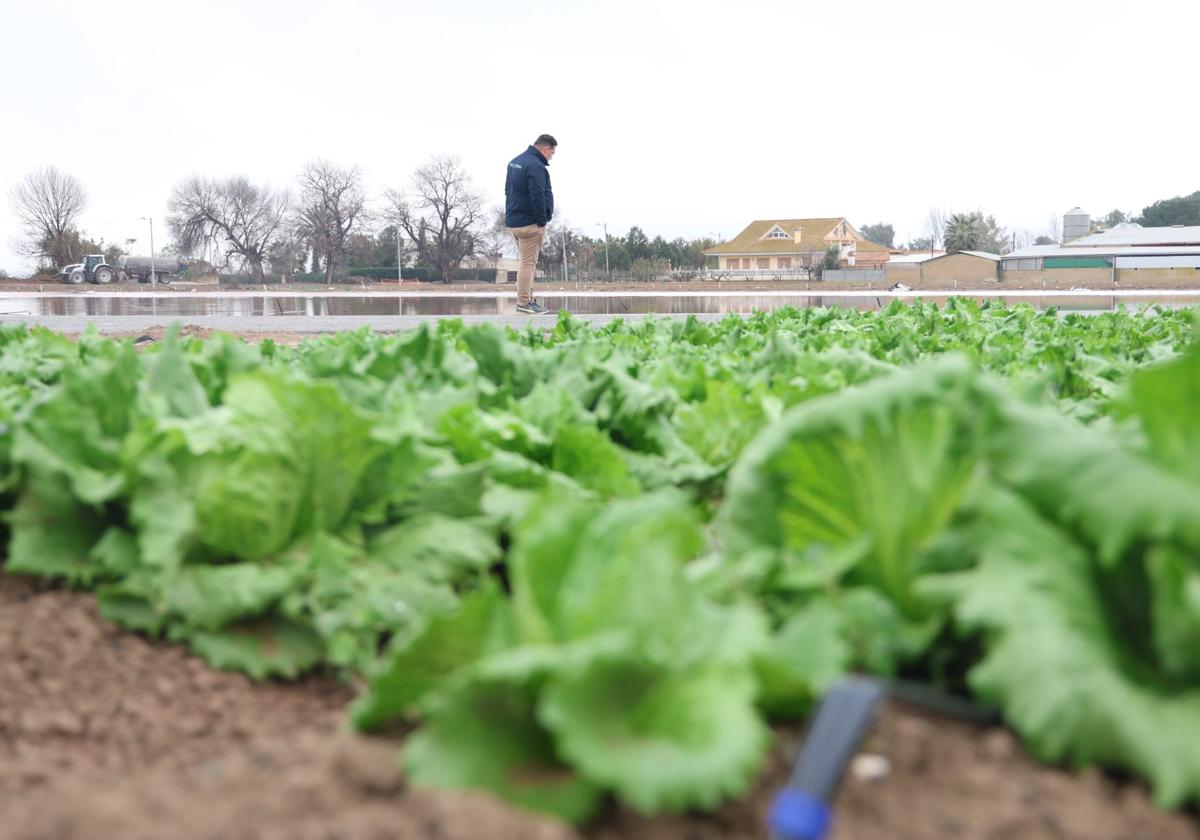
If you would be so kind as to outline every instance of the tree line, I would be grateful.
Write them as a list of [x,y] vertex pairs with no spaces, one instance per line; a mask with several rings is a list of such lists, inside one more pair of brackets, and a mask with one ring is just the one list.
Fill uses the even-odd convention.
[[455,156],[436,156],[415,171],[407,188],[387,188],[379,201],[371,204],[360,168],[342,167],[322,159],[308,163],[299,174],[294,192],[254,183],[244,177],[217,178],[193,176],[175,186],[168,203],[168,227],[181,255],[205,254],[218,267],[247,270],[255,282],[261,282],[266,269],[278,274],[322,273],[328,283],[362,258],[375,266],[410,264],[430,267],[446,280],[467,256],[494,257],[500,252],[499,225],[486,209],[483,198]]
[[[327,282],[353,267],[419,266],[448,281],[468,257],[493,263],[510,244],[501,208],[490,208],[456,156],[435,156],[414,171],[406,187],[387,188],[372,201],[358,166],[343,167],[319,158],[304,165],[292,189],[279,189],[241,177],[188,176],[171,190],[167,226],[172,240],[162,253],[206,260],[218,270],[247,271],[259,283],[267,270],[277,274],[323,273]],[[77,177],[52,166],[34,171],[10,190],[10,202],[23,230],[18,245],[24,255],[36,259],[41,270],[56,270],[91,253],[104,253],[112,262],[124,251],[119,244],[91,238],[80,227],[80,219],[88,204],[88,194]],[[549,226],[540,259],[542,269],[551,271],[567,262],[576,270],[652,273],[673,269],[700,269],[712,263],[701,252],[719,243],[710,238],[652,238],[638,225],[623,234],[602,234],[591,224],[585,233],[556,215]],[[1049,244],[1061,238],[1056,216],[1043,232],[1008,232],[991,216],[978,211],[948,214],[932,209],[922,234],[907,241],[908,249],[981,250],[1000,253],[1029,244]],[[1130,220],[1146,226],[1200,225],[1200,193],[1153,202],[1138,215],[1115,209],[1098,221],[1102,229]],[[881,222],[859,229],[867,239],[895,248],[893,225]]]
[[[159,253],[205,261],[218,270],[246,271],[259,283],[267,272],[279,274],[322,273],[327,283],[353,267],[394,267],[400,264],[431,269],[435,276],[448,280],[469,257],[492,263],[501,256],[510,240],[500,208],[490,208],[456,156],[435,156],[414,171],[406,187],[387,188],[372,202],[360,170],[319,159],[304,165],[293,189],[280,189],[242,177],[189,176],[174,186],[169,197],[167,223],[170,241]],[[22,225],[21,252],[37,261],[39,270],[54,271],[81,260],[85,254],[104,253],[111,262],[126,251],[118,244],[92,238],[80,228],[80,219],[88,204],[88,194],[78,178],[53,166],[33,172],[10,191],[11,203]],[[713,239],[651,238],[636,225],[625,234],[607,236],[607,265],[614,271],[704,267],[703,250],[718,243]],[[566,254],[574,268],[603,269],[606,265],[605,236],[590,236],[574,229],[557,215],[550,225],[541,257],[542,268],[554,271]]]

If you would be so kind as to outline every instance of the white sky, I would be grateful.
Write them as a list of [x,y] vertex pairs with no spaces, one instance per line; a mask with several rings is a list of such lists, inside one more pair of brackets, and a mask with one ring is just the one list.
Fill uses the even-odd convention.
[[502,202],[504,165],[540,132],[554,133],[561,146],[551,168],[557,204],[569,224],[595,236],[602,220],[617,234],[637,223],[652,237],[732,236],[754,218],[846,216],[855,224],[891,222],[899,243],[920,233],[930,207],[991,212],[1009,229],[1044,231],[1051,217],[1079,204],[1096,217],[1115,207],[1137,211],[1152,201],[1200,189],[1200,121],[1196,82],[1200,4],[1194,0],[950,2],[739,2],[619,0],[550,3],[215,0],[196,5],[154,0],[4,0],[0,15],[0,267],[16,275],[29,268],[10,243],[18,233],[7,195],[13,185],[38,166],[55,165],[81,178],[91,198],[82,227],[113,242],[140,236],[136,251],[148,250],[145,216],[155,216],[156,246],[166,242],[166,202],[173,185],[193,172],[291,185],[304,162],[318,157],[361,166],[372,193],[406,184],[413,169],[438,152],[457,154],[491,201]]

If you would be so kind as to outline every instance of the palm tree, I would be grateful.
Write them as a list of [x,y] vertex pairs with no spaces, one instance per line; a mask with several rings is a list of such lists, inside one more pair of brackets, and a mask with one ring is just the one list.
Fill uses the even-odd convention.
[[979,211],[970,213],[956,213],[951,216],[947,224],[944,240],[944,247],[947,253],[953,253],[966,250],[981,250],[988,237],[988,229],[985,219]]

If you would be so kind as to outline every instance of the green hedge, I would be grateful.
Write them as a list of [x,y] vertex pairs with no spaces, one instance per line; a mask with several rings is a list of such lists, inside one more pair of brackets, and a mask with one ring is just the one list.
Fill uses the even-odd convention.
[[491,268],[481,268],[477,269],[458,269],[453,273],[452,282],[470,282],[493,283],[497,275],[497,269]]
[[[494,282],[496,270],[491,268],[471,269],[455,269],[450,282]],[[353,267],[348,270],[349,276],[363,278],[381,280],[394,280],[398,274],[395,266],[388,267]],[[423,267],[406,267],[403,271],[404,280],[418,280],[426,282],[433,282],[442,280],[434,268],[421,266]]]
[[[224,285],[281,285],[281,280],[279,274],[264,274],[262,281],[255,281],[250,273],[219,274],[219,284]],[[292,275],[292,283],[325,283],[324,271]],[[330,283],[339,284],[347,282],[350,276],[344,273],[335,274]]]
[[[397,278],[397,268],[393,266],[375,267],[351,267],[348,271],[349,275],[353,277],[394,282]],[[407,281],[415,280],[428,281],[437,279],[433,268],[428,267],[404,267],[403,272],[403,278]]]

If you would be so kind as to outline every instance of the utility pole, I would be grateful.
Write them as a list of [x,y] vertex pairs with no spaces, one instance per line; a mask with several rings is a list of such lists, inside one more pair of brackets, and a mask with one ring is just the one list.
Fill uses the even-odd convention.
[[565,226],[561,233],[562,238],[563,260],[563,275],[564,283],[569,281],[568,259],[567,248],[567,232]]
[[595,224],[603,227],[605,236],[605,261],[606,277],[611,280],[611,274],[609,266],[609,240],[606,222],[596,223]]
[[155,254],[153,232],[153,221],[152,217],[140,217],[144,220],[148,220],[150,233],[150,246],[151,250],[150,261],[150,268],[151,286],[156,285],[157,279],[155,268]]
[[402,242],[400,230],[400,226],[397,222],[396,229],[397,249],[398,271],[398,284],[403,284],[402,267],[403,258],[402,253]]

